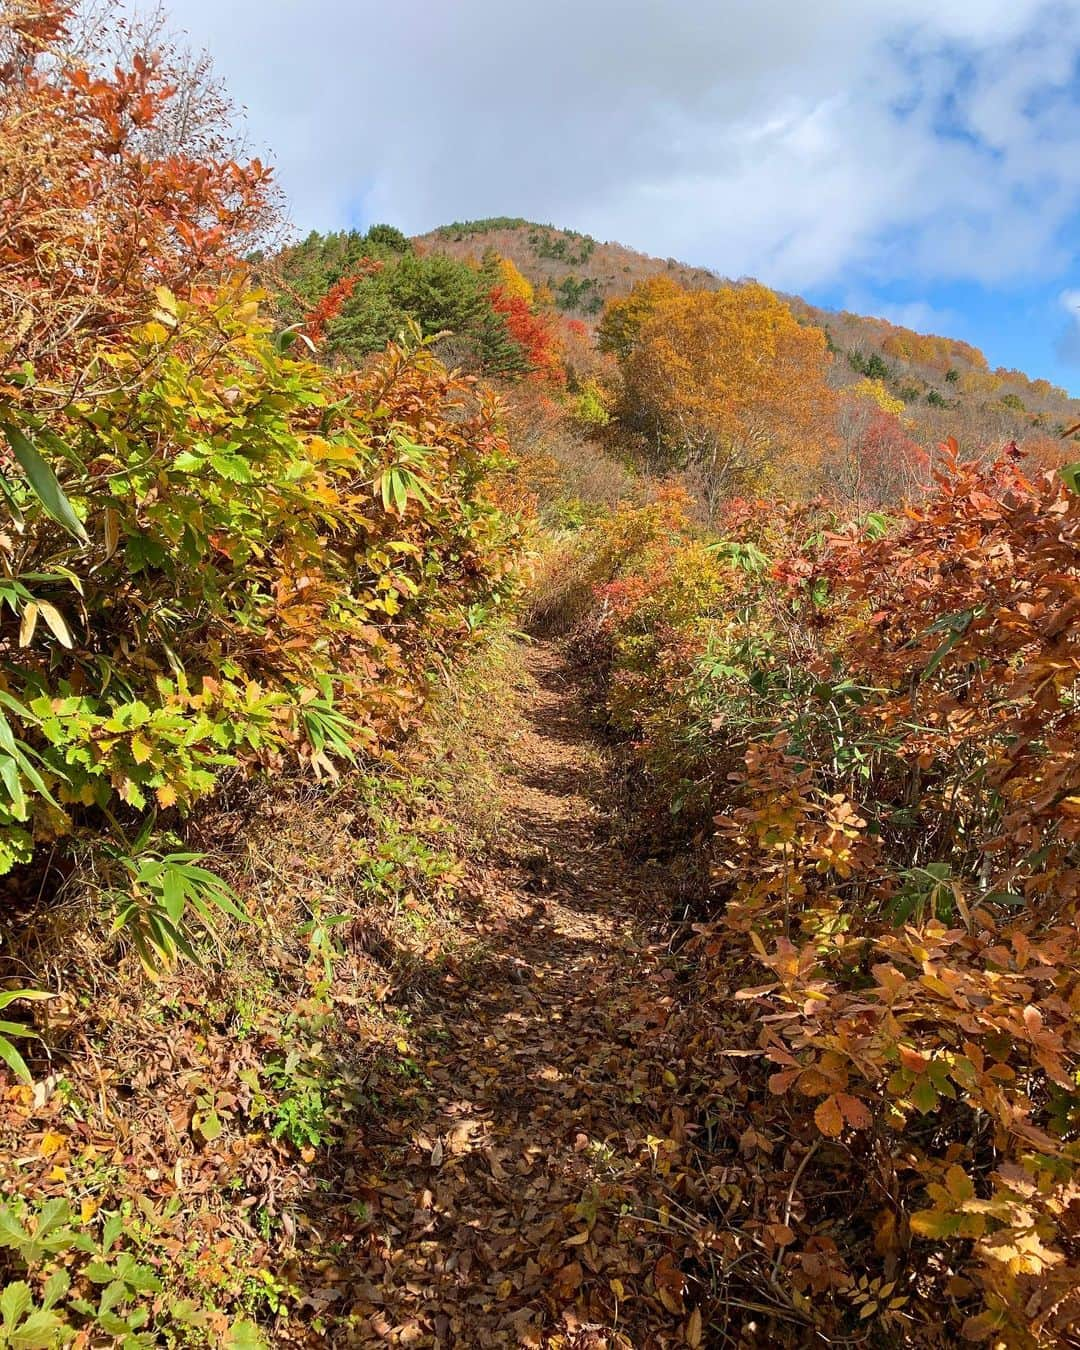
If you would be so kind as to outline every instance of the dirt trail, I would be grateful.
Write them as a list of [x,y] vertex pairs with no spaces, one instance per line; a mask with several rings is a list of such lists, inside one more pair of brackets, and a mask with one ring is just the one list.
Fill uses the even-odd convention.
[[683,1130],[662,1056],[664,1010],[670,975],[661,936],[668,907],[661,868],[631,862],[620,849],[604,794],[603,757],[570,674],[553,645],[524,648],[523,720],[506,751],[506,843],[471,914],[478,959],[430,988],[414,1022],[420,1083],[410,1095],[413,1110],[375,1134],[363,1163],[368,1195],[381,1219],[371,1229],[355,1292],[359,1344],[480,1346],[637,1346],[687,1344],[687,1314],[666,1228],[657,1219],[666,1189],[664,1175]]

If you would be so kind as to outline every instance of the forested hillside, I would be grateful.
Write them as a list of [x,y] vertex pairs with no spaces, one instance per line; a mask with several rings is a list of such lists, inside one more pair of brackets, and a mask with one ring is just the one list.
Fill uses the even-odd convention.
[[[1012,439],[1043,445],[1080,419],[1080,403],[1047,381],[1014,370],[990,369],[983,353],[963,341],[917,333],[881,319],[817,308],[796,297],[783,296],[800,320],[821,328],[838,359],[831,378],[839,389],[865,378],[881,380],[892,398],[902,402],[916,440],[928,449],[952,434],[966,444],[994,439],[1002,443]],[[445,225],[415,239],[418,252],[462,259],[479,258],[489,247],[510,260],[558,310],[594,324],[609,301],[623,297],[639,284],[661,278],[688,290],[713,290],[729,284],[725,277],[669,259],[654,258],[618,243],[602,242],[574,231],[508,217]]]
[[992,371],[974,350],[520,220],[460,223],[413,241],[391,223],[289,242],[271,169],[243,156],[230,107],[207,62],[109,3],[86,15],[54,0],[0,8],[0,886],[0,1350],[70,1347],[470,1346],[601,1350],[838,1345],[1046,1350],[1080,1345],[1080,469],[1075,405],[1043,382]]

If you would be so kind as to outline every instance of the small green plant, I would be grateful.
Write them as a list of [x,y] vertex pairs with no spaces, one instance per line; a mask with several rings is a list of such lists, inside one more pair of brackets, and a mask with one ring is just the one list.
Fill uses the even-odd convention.
[[[125,1350],[177,1343],[175,1332],[207,1327],[213,1311],[182,1299],[160,1308],[161,1282],[154,1270],[126,1246],[131,1230],[128,1218],[117,1212],[106,1217],[98,1237],[73,1214],[66,1199],[53,1199],[36,1210],[18,1199],[0,1203],[0,1247],[12,1251],[25,1268],[24,1277],[9,1283],[0,1291],[0,1350],[50,1350],[73,1343],[121,1346]],[[252,1350],[264,1344],[252,1323],[238,1320],[226,1331],[224,1345]]]
[[12,1249],[26,1266],[34,1267],[51,1258],[74,1249],[86,1252],[94,1252],[94,1243],[88,1234],[80,1232],[72,1226],[72,1215],[68,1201],[61,1199],[47,1201],[35,1214],[20,1202],[0,1204],[0,1247]]
[[281,1063],[272,1066],[265,1071],[266,1082],[282,1094],[271,1108],[271,1138],[285,1141],[297,1149],[321,1147],[334,1136],[334,1126],[330,1117],[326,1086],[320,1076],[304,1067],[300,1052],[291,1051]]
[[949,863],[931,862],[923,866],[910,867],[901,874],[901,888],[892,903],[891,916],[895,925],[911,922],[921,924],[929,918],[945,921],[950,920],[955,912],[957,883]]
[[0,1295],[0,1347],[5,1350],[45,1350],[70,1338],[70,1329],[66,1329],[62,1316],[54,1310],[58,1302],[67,1292],[70,1286],[70,1276],[64,1271],[60,1270],[53,1273],[46,1282],[40,1302],[36,1302],[30,1286],[23,1280],[6,1285]]
[[762,576],[771,565],[771,560],[752,542],[728,541],[719,541],[707,546],[707,550],[749,576]]
[[132,1336],[148,1325],[150,1309],[138,1302],[144,1296],[161,1292],[162,1285],[149,1267],[139,1263],[129,1251],[119,1251],[100,1258],[88,1264],[82,1272],[88,1281],[101,1288],[96,1302],[86,1298],[71,1299],[68,1306],[102,1331],[121,1340],[125,1346],[152,1345],[158,1339],[153,1336],[131,1340]]
[[[286,1310],[290,1301],[298,1298],[300,1292],[296,1287],[281,1279],[272,1272],[261,1268],[245,1280],[242,1295],[245,1306],[254,1313],[268,1312],[275,1317]],[[233,1341],[233,1345],[239,1350],[241,1343]],[[255,1344],[262,1345],[261,1340]]]
[[355,722],[334,706],[333,680],[323,675],[318,682],[319,694],[300,698],[299,714],[311,751],[311,764],[318,775],[326,774],[332,778],[338,777],[334,757],[349,762],[354,761],[358,729]]
[[200,928],[216,942],[215,920],[224,915],[243,922],[248,918],[231,888],[218,875],[199,865],[204,855],[191,852],[177,852],[165,855],[149,852],[133,855],[112,853],[127,876],[127,890],[112,893],[117,909],[112,932],[129,935],[146,971],[153,976],[172,966],[181,954],[195,960],[199,958],[193,943],[193,931]]
[[313,918],[302,925],[299,930],[300,934],[307,937],[312,954],[322,962],[324,979],[327,984],[332,980],[335,966],[343,954],[343,949],[334,937],[334,930],[352,921],[353,916],[346,914],[323,914],[317,902],[313,906]]
[[[0,1020],[0,1057],[17,1077],[26,1082],[30,1081],[31,1076],[24,1060],[9,1037],[37,1038],[37,1032],[21,1024],[5,1020]],[[52,996],[44,991],[26,989],[0,991],[0,1010],[7,1008],[11,1003],[19,1000],[34,1001],[44,1001]]]
[[[333,1141],[337,1136],[341,1113],[349,1108],[350,1100],[347,1085],[324,1056],[321,1043],[317,1039],[303,1046],[290,1048],[282,1055],[276,1056],[260,1068],[242,1071],[239,1078],[253,1091],[247,1112],[250,1117],[264,1122],[272,1139],[284,1141],[297,1150],[315,1149]],[[317,1037],[317,1028],[306,1024],[307,1033]]]

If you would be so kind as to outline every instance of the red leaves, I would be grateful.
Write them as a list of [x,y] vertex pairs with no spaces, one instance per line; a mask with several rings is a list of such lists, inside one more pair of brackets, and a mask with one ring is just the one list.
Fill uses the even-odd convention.
[[328,323],[338,316],[344,303],[349,299],[360,279],[359,275],[354,274],[343,277],[331,287],[318,303],[307,315],[304,325],[304,332],[312,342],[320,341]]
[[534,313],[524,296],[506,294],[501,287],[496,287],[489,293],[493,310],[502,317],[510,337],[521,346],[535,377],[553,385],[565,384],[565,374],[554,328],[547,316]]
[[10,234],[0,262],[0,285],[5,297],[5,339],[22,314],[30,314],[7,355],[8,361],[34,360],[40,374],[85,367],[76,352],[80,344],[120,330],[145,311],[150,288],[161,283],[183,297],[209,271],[219,275],[231,265],[270,212],[268,171],[258,162],[240,166],[225,151],[226,137],[213,118],[224,109],[211,88],[196,113],[177,113],[179,71],[170,70],[167,58],[138,56],[127,67],[100,74],[65,54],[68,7],[53,0],[34,0],[20,17],[6,12],[0,23],[0,39],[23,78],[5,82],[0,97],[0,169],[8,196],[19,203],[20,229]]

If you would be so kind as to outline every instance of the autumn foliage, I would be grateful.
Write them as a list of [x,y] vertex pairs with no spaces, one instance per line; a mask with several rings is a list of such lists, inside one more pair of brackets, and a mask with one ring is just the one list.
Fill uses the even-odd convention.
[[[188,925],[210,930],[213,908],[236,920],[244,916],[212,878],[196,877],[190,905],[169,864],[186,816],[231,774],[255,775],[288,764],[318,776],[398,742],[415,722],[433,678],[482,630],[500,599],[514,590],[515,523],[495,506],[486,479],[505,453],[493,397],[473,381],[450,376],[423,342],[388,347],[367,369],[330,371],[311,349],[356,282],[348,275],[296,326],[281,330],[237,257],[265,220],[267,172],[213,156],[214,140],[165,136],[174,89],[168,68],[147,55],[105,76],[67,54],[68,8],[43,0],[6,11],[0,25],[5,74],[0,112],[0,185],[9,202],[0,249],[3,489],[11,524],[0,536],[0,689],[4,799],[0,806],[0,873],[48,858],[64,867],[85,848],[116,912],[116,929],[152,969],[194,952]],[[34,884],[45,895],[55,880],[47,871]]]
[[66,39],[72,8],[56,0],[35,0],[6,10],[0,28],[0,194],[8,205],[0,237],[0,350],[7,365],[31,359],[42,376],[85,364],[82,344],[121,332],[124,325],[148,314],[155,284],[183,297],[200,280],[230,265],[264,224],[272,207],[269,171],[257,160],[239,164],[213,138],[194,149],[181,139],[154,136],[158,126],[167,123],[177,74],[158,57],[135,55],[129,68],[102,72],[68,54]]
[[491,293],[492,309],[502,318],[509,336],[521,349],[530,372],[537,378],[554,385],[565,383],[565,375],[553,325],[545,315],[536,312],[525,297],[519,294],[508,294],[497,286]]
[[654,461],[685,467],[694,475],[710,505],[738,489],[771,481],[774,485],[791,471],[812,474],[830,437],[836,397],[826,381],[829,359],[823,332],[798,323],[789,309],[770,289],[752,283],[709,291],[688,292],[653,281],[608,314],[601,332],[602,345],[621,353],[621,414],[625,425],[640,434]]
[[[222,928],[254,918],[198,843],[207,811],[227,802],[236,850],[258,786],[302,778],[313,798],[352,766],[411,774],[403,755],[433,693],[519,595],[527,507],[548,497],[554,602],[534,619],[562,620],[598,685],[609,732],[625,746],[637,848],[681,883],[655,892],[674,940],[637,996],[643,1016],[587,1062],[636,1130],[645,1093],[670,1134],[626,1142],[649,1162],[649,1213],[632,1212],[611,1141],[576,1131],[575,1084],[564,1083],[574,1162],[559,1179],[561,1218],[534,1208],[523,1282],[497,1269],[495,1300],[530,1300],[543,1279],[566,1311],[601,1271],[616,1325],[626,1289],[595,1256],[605,1229],[620,1257],[635,1222],[669,1250],[635,1275],[692,1346],[720,1327],[744,1344],[950,1345],[961,1339],[1032,1350],[1076,1343],[1080,1296],[1080,478],[1042,431],[1029,458],[1014,442],[990,462],[924,446],[881,354],[1016,403],[1020,396],[969,347],[881,326],[874,353],[840,350],[809,313],[754,282],[689,291],[656,274],[607,306],[593,344],[594,276],[559,283],[568,322],[509,258],[421,254],[393,227],[305,241],[276,260],[297,285],[268,294],[244,263],[274,215],[269,171],[234,157],[209,105],[185,133],[175,61],[143,51],[116,66],[72,54],[73,9],[59,0],[23,0],[0,13],[0,282],[0,859],[4,953],[0,1053],[5,1127],[46,1106],[82,1146],[78,1174],[51,1160],[67,1136],[9,1150],[0,1203],[0,1343],[18,1346],[181,1341],[250,1344],[249,1325],[166,1300],[158,1275],[121,1246],[129,1214],[161,1275],[180,1251],[152,1236],[177,1216],[189,1162],[203,1192],[238,1180],[219,1208],[257,1254],[227,1297],[247,1311],[256,1269],[265,1322],[292,1298],[297,1335],[326,1338],[326,1309],[268,1269],[318,1226],[297,1198],[316,1178],[300,1169],[337,1130],[328,1081],[357,1115],[385,1107],[395,1160],[420,1158],[433,1189],[373,1182],[359,1146],[321,1186],[362,1258],[354,1288],[382,1305],[367,1265],[376,1253],[387,1284],[406,1274],[394,1211],[429,1256],[446,1213],[456,1134],[481,1125],[440,1099],[437,1138],[418,1134],[412,1112],[455,1062],[432,1035],[425,1069],[396,1023],[386,1066],[346,1070],[323,1059],[341,925],[357,955],[378,945],[358,913],[336,914],[338,881],[369,897],[396,868],[395,911],[416,918],[420,877],[441,897],[457,864],[423,850],[412,827],[365,844],[361,806],[339,813],[340,870],[312,878],[291,1006],[272,1031],[210,989],[186,998],[201,1047],[233,1038],[227,1091],[175,1056],[180,1146],[159,1169],[146,1127],[105,1109],[121,1070],[93,1063],[102,1114],[67,1081],[77,1033],[45,1060],[97,993],[79,964],[94,932],[98,964],[160,979],[223,949]],[[493,968],[470,951],[412,972],[448,1009]],[[581,940],[578,927],[526,995],[543,1018]],[[596,240],[537,232],[541,256],[588,267]],[[352,985],[337,992],[354,1056],[374,1013]],[[485,1122],[483,1183],[526,1180],[500,1168],[496,1119]],[[26,1008],[48,1000],[64,984],[64,1012],[32,1025]],[[484,1000],[505,1021],[524,985]],[[512,1037],[496,1057],[533,1082]],[[365,1321],[404,1343],[422,1327]],[[559,770],[575,753],[559,712]],[[299,850],[269,868],[275,894]],[[503,378],[505,401],[466,370]],[[190,1227],[224,1232],[209,1206]],[[289,1169],[290,1206],[271,1203]],[[277,943],[273,897],[260,914]],[[229,1257],[232,1235],[199,1260]]]
[[699,535],[669,506],[633,508],[597,530],[586,563],[598,578],[595,610],[577,640],[608,668],[609,715],[634,743],[644,802],[656,808],[659,838],[681,820],[691,835],[713,816],[712,895],[685,953],[697,966],[698,1003],[682,1019],[687,1074],[709,1075],[752,1125],[755,1169],[727,1216],[726,1258],[753,1265],[754,1233],[764,1245],[761,1288],[777,1305],[776,1341],[801,1345],[800,1335],[844,1336],[869,1322],[889,1344],[949,1343],[957,1337],[1011,1346],[1064,1345],[1080,1314],[1076,1241],[1080,1228],[1080,977],[1076,861],[1080,792],[1077,710],[1080,498],[1058,475],[1030,475],[1014,450],[989,467],[965,462],[947,445],[925,502],[896,521],[876,514],[844,526],[826,504],[731,503],[721,517],[721,538]]

